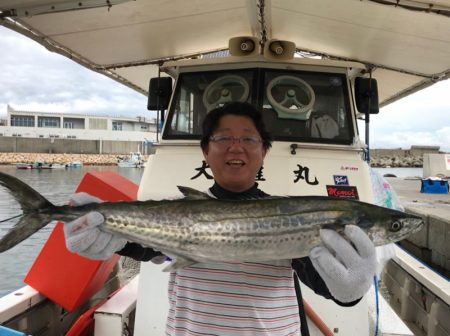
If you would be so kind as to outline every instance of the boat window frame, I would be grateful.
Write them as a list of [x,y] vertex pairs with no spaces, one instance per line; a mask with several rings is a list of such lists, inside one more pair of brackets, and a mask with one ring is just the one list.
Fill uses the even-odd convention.
[[274,67],[274,68],[255,66],[250,67],[222,69],[204,69],[196,71],[192,71],[180,72],[176,81],[171,103],[167,112],[167,116],[162,134],[162,140],[201,140],[201,133],[191,134],[174,134],[170,132],[173,119],[175,115],[175,101],[182,87],[183,80],[186,76],[204,73],[225,74],[238,74],[244,72],[250,72],[252,76],[250,91],[247,101],[253,105],[261,111],[264,111],[263,106],[266,93],[265,92],[266,88],[265,81],[268,73],[279,72],[285,74],[297,75],[303,73],[317,73],[323,76],[334,77],[340,77],[342,82],[342,95],[345,111],[345,121],[348,134],[344,139],[330,138],[332,139],[320,138],[314,138],[310,136],[302,138],[297,136],[283,136],[279,134],[272,134],[273,141],[319,144],[342,145],[351,145],[354,140],[355,132],[354,119],[352,115],[353,111],[352,109],[350,89],[347,72],[341,71],[317,71],[317,69],[310,70],[306,69],[290,69]]

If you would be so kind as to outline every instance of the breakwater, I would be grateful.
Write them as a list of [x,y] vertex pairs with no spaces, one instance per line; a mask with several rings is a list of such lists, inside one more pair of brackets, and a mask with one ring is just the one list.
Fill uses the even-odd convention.
[[442,153],[439,146],[411,146],[411,149],[403,149],[399,148],[393,149],[370,149],[371,166],[374,167],[423,167],[423,154],[437,154]]
[[371,155],[371,160],[370,162],[372,167],[379,167],[383,168],[390,167],[423,167],[423,156],[401,156],[397,155],[393,156],[389,155]]
[[[107,165],[117,165],[117,155],[113,154],[60,154],[38,153],[0,153],[0,165],[10,164],[25,163],[32,163],[38,161],[50,163],[57,163],[64,164],[69,162],[76,161],[83,163],[83,165],[94,165],[98,166]],[[145,160],[149,157],[144,155],[144,156]]]

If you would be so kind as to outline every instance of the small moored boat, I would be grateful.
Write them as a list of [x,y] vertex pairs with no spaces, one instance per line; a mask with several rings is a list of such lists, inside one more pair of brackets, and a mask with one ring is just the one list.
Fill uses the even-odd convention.
[[78,161],[73,161],[69,162],[65,164],[65,168],[81,168],[83,166],[82,162]]
[[122,168],[141,168],[145,167],[145,162],[144,158],[140,152],[131,152],[129,155],[125,156],[118,156],[117,159],[117,165]]
[[20,163],[16,164],[16,168],[19,169],[58,169],[65,168],[65,165],[58,163],[49,163],[42,161],[36,161],[33,163]]

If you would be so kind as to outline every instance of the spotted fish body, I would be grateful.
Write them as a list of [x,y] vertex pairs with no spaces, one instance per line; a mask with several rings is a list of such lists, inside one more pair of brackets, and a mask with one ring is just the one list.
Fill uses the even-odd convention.
[[420,217],[358,201],[318,196],[296,197],[273,197],[255,200],[217,200],[190,188],[179,187],[185,198],[176,200],[123,202],[91,204],[77,207],[55,206],[27,185],[11,176],[0,172],[0,183],[7,188],[22,206],[25,215],[20,222],[0,240],[0,252],[12,247],[53,220],[70,221],[92,211],[99,211],[106,219],[99,229],[161,251],[175,260],[170,268],[183,267],[194,262],[213,261],[263,261],[294,258],[306,256],[312,248],[320,243],[319,231],[322,227],[343,231],[345,224],[354,224],[360,226],[368,235],[375,245],[382,245],[401,240],[411,233],[419,230],[423,224]]

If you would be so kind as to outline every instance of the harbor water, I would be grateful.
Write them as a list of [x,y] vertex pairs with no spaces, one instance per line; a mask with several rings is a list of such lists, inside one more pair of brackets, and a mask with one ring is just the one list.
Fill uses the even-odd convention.
[[[54,204],[61,205],[66,203],[75,190],[85,173],[90,171],[107,170],[113,171],[138,184],[144,169],[126,168],[120,168],[116,166],[88,166],[73,169],[19,170],[12,166],[0,166],[0,171],[13,175],[28,184],[43,195]],[[44,243],[53,229],[53,225],[48,225],[37,233],[8,251],[0,254],[0,297],[23,286],[23,280],[34,260],[39,253]],[[13,217],[21,213],[20,205],[0,186],[0,221]],[[399,178],[422,177],[422,168],[374,168],[382,174],[393,174]],[[0,236],[4,235],[9,229],[17,223],[17,218],[0,223]]]
[[[13,166],[0,166],[0,171],[15,176],[35,189],[50,201],[56,205],[62,205],[67,203],[70,197],[74,192],[85,173],[92,171],[105,170],[113,171],[121,175],[135,183],[139,184],[144,169],[128,168],[120,168],[116,166],[85,166],[81,168],[61,169],[34,169],[20,170]],[[23,286],[23,280],[34,260],[39,253],[44,243],[53,229],[53,225],[48,225],[35,234],[13,248],[5,252],[0,254],[0,297]],[[20,206],[7,192],[4,188],[0,186],[0,221],[13,217],[21,213]],[[18,222],[18,218],[0,223],[0,236],[2,236],[13,226]]]

